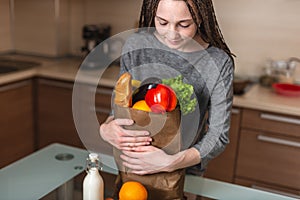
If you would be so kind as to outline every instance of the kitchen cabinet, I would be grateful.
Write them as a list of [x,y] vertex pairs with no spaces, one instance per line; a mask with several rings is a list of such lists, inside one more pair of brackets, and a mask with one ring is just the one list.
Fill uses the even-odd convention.
[[72,111],[73,82],[69,82],[47,79],[39,79],[37,88],[38,118],[37,116],[38,132],[38,147],[41,148],[51,143],[56,142],[79,147],[85,148],[81,139],[83,139],[85,144],[96,141],[101,139],[98,133],[98,125],[103,123],[110,113],[112,89],[108,87],[97,87],[95,95],[95,106],[89,105],[86,99],[91,95],[89,94],[93,91],[93,87],[87,84],[80,84],[80,105],[79,109],[81,109],[83,113],[90,112],[95,112],[99,124],[89,124],[89,118],[91,115],[86,116],[83,114],[84,117],[81,121],[82,123],[79,128],[83,133],[85,130],[87,135],[90,131],[90,127],[94,128],[92,131],[91,138],[80,138],[76,129]]
[[236,183],[245,183],[249,185],[266,184],[270,188],[277,188],[283,192],[290,191],[295,191],[294,194],[300,194],[300,150],[300,119],[299,117],[261,111],[248,109],[245,109],[242,117],[240,138],[236,172]]
[[94,152],[99,152],[107,154],[112,154],[112,147],[100,137],[99,131],[99,127],[106,119],[109,115],[111,111],[111,98],[113,89],[109,87],[100,86],[100,85],[95,86],[90,84],[76,84],[74,92],[74,109],[74,119],[76,122],[76,127],[82,141],[87,149]]
[[266,183],[253,180],[246,179],[240,178],[235,178],[235,182],[236,184],[248,187],[255,189],[273,193],[282,195],[292,197],[296,199],[300,199],[300,190],[291,189],[287,188],[272,184],[268,184]]
[[0,139],[1,143],[0,148],[0,168],[1,168],[31,153],[34,151],[34,133],[33,110],[33,85],[31,80],[26,80],[18,82],[12,83],[6,85],[0,86],[0,108],[1,112],[0,119]]
[[230,182],[234,182],[235,165],[237,149],[240,124],[242,109],[238,108],[233,108],[232,110],[231,123],[229,136],[230,142],[227,146],[224,152],[214,159],[209,163],[206,171],[204,176],[210,178],[222,181]]
[[[107,151],[111,152],[111,146],[104,142],[99,145],[97,145],[101,139],[98,133],[98,125],[92,132],[91,137],[84,137],[80,138],[76,129],[72,111],[72,99],[74,83],[64,81],[41,78],[37,80],[37,99],[38,109],[37,120],[38,128],[37,135],[38,147],[41,148],[49,144],[56,142],[69,145],[96,151],[95,146],[101,148],[101,153],[106,153]],[[95,113],[99,124],[103,123],[110,113],[111,103],[112,88],[99,86],[96,90],[95,97],[95,106],[92,106],[87,103],[87,98],[90,97],[94,87],[87,84],[79,84],[80,90],[80,104],[79,113],[82,108],[86,114],[86,111]],[[83,179],[86,174],[85,172],[77,176],[75,180],[75,188],[81,188]],[[85,128],[87,135],[90,129],[90,128],[95,126],[88,123],[88,118],[82,119],[83,124],[78,129]],[[115,178],[108,174],[102,173],[108,183],[112,184]]]
[[48,79],[38,79],[37,84],[37,128],[37,144],[38,148],[41,148],[56,142],[73,146],[79,147],[83,147],[83,146],[78,135],[74,124],[72,112],[72,93],[73,83]]
[[70,20],[69,9],[69,1],[63,0],[45,0],[41,1],[37,0],[29,0],[25,1],[19,0],[14,0],[12,6],[13,9],[11,15],[13,16],[12,20],[13,24],[12,31],[13,29],[13,44],[16,51],[26,53],[52,57],[61,57],[69,54],[69,50],[70,38],[74,35],[70,34],[70,28],[69,24]]

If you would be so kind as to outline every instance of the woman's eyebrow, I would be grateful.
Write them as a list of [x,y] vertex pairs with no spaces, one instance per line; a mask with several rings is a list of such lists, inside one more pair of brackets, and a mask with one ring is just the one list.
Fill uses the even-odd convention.
[[[193,21],[193,19],[191,18],[187,18],[189,19],[184,19],[179,21],[178,23],[187,22]],[[168,21],[167,20],[161,17],[156,15],[157,18],[164,21]]]
[[161,20],[166,21],[168,21],[163,18],[156,15],[156,17],[160,19]]

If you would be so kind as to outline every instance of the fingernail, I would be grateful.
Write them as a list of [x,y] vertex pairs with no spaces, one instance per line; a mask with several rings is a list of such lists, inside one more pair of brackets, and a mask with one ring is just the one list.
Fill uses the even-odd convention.
[[147,136],[151,134],[149,132],[145,132],[144,135]]

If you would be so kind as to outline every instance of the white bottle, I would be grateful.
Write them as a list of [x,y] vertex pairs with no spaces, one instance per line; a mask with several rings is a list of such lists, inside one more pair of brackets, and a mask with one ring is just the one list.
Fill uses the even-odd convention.
[[87,174],[84,179],[83,184],[83,200],[104,200],[104,184],[103,179],[99,173],[98,168],[99,170],[99,158],[98,154],[94,153],[90,153],[88,158],[87,161]]

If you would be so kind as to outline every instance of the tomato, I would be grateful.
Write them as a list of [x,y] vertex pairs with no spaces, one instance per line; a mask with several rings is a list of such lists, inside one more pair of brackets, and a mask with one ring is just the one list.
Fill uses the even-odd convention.
[[174,110],[177,104],[177,99],[176,94],[172,88],[168,87],[170,92],[169,100],[169,104],[167,108],[167,110],[168,112]]
[[152,112],[159,113],[164,113],[164,112],[173,110],[176,107],[177,101],[176,95],[174,91],[170,88],[169,87],[162,84],[157,84],[157,86],[148,90],[145,96],[145,100],[151,109]]

